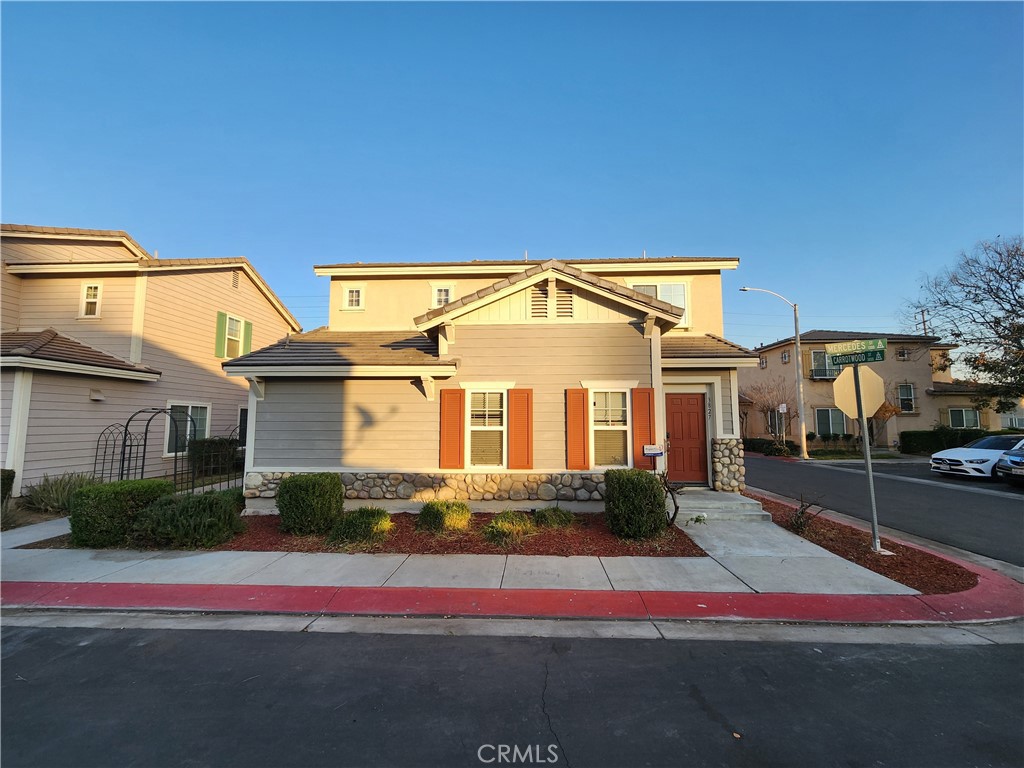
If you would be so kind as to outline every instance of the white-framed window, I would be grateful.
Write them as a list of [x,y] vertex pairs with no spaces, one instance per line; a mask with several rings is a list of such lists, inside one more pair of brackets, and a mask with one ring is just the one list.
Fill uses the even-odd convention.
[[469,465],[474,468],[503,468],[505,463],[506,429],[506,391],[469,391],[467,395],[469,400],[469,407],[467,411],[467,434]]
[[165,456],[184,453],[187,448],[187,442],[194,438],[209,438],[211,403],[179,403],[169,402],[167,406],[170,412],[166,421],[164,451]]
[[811,378],[837,378],[841,372],[842,366],[834,366],[830,361],[830,356],[823,350],[815,350],[811,351],[812,365]]
[[688,324],[687,312],[688,308],[688,285],[684,282],[646,282],[629,285],[633,290],[666,302],[685,311],[679,325],[684,326]]
[[767,411],[766,418],[766,425],[769,433],[780,438],[784,433],[785,415],[776,410]]
[[1000,415],[1001,427],[1005,429],[1019,429],[1024,428],[1024,407],[1019,407],[1013,411]]
[[979,412],[975,409],[961,408],[949,408],[950,427],[957,429],[979,428],[980,424]]
[[229,315],[227,317],[225,335],[225,353],[227,358],[234,358],[242,355],[243,341],[244,319],[235,316]]
[[786,364],[790,363],[791,358],[791,354],[787,349],[781,352],[780,356],[782,364]]
[[346,284],[342,285],[341,302],[341,311],[360,311],[365,309],[366,295],[366,288],[365,284],[360,283],[358,284]]
[[899,361],[911,361],[911,349],[901,347],[897,349],[896,354],[896,359]]
[[768,365],[768,361],[766,355],[761,355],[759,358],[759,368],[766,369]]
[[839,408],[815,408],[815,419],[816,431],[819,435],[832,434],[847,434],[845,414]]
[[442,307],[455,299],[455,288],[453,283],[431,283],[431,308],[437,308]]
[[591,465],[595,467],[627,467],[631,465],[631,454],[629,399],[629,389],[609,389],[591,391],[591,402],[592,458]]
[[917,408],[914,384],[906,383],[904,384],[899,384],[897,388],[897,394],[899,402],[900,411],[903,413],[917,413]]
[[100,318],[102,295],[102,283],[98,282],[82,283],[79,313],[79,318]]

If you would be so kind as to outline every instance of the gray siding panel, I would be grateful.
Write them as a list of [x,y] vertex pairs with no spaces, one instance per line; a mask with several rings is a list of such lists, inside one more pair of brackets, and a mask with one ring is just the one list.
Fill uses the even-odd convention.
[[[258,404],[255,436],[254,467],[263,468],[341,467],[386,470],[436,470],[439,459],[439,400],[427,401],[417,380],[381,380],[267,379],[264,400]],[[462,382],[514,381],[516,387],[534,389],[534,467],[539,471],[565,470],[565,389],[580,387],[581,380],[630,380],[642,387],[651,387],[650,344],[637,326],[602,324],[459,326],[450,353],[463,360],[457,377],[437,381],[437,388],[458,387]]]
[[0,467],[5,466],[7,447],[9,436],[9,429],[15,372],[5,370],[0,373]]

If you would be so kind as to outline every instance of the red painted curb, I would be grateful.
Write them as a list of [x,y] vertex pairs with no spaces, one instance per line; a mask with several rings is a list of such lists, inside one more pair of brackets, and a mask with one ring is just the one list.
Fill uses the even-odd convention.
[[84,609],[167,610],[338,615],[447,616],[615,619],[761,620],[842,623],[945,623],[1016,618],[1024,615],[1024,587],[996,574],[979,573],[979,586],[961,594],[932,596],[650,592],[593,590],[491,590],[487,589],[330,587],[247,585],[3,582],[0,603],[7,607]]

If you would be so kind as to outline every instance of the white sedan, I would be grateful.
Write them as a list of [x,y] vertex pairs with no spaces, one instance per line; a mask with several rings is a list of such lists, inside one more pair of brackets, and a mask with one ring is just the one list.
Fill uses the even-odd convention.
[[1008,435],[990,435],[971,442],[961,447],[949,449],[933,454],[930,461],[931,471],[943,474],[991,478],[993,474],[993,469],[1002,454],[1006,451],[1024,447],[1024,434],[1010,434]]

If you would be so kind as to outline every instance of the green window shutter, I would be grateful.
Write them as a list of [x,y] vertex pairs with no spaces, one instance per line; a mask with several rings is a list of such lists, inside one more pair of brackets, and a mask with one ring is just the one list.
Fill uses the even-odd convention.
[[215,356],[218,358],[226,358],[226,352],[227,316],[225,312],[217,312],[217,318],[215,348]]
[[252,337],[252,323],[245,320],[243,328],[243,333],[241,354],[243,355],[247,354],[251,351]]

